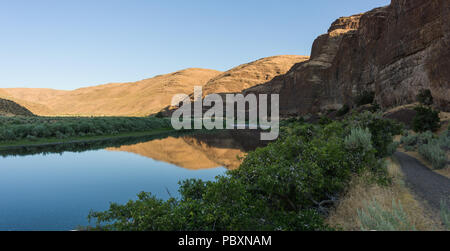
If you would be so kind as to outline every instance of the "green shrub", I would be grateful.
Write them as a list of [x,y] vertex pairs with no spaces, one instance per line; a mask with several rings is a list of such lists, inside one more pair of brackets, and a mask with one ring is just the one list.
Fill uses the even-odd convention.
[[423,133],[417,135],[418,139],[417,140],[417,144],[421,145],[426,144],[428,144],[432,142],[435,138],[435,137],[431,131],[427,131]]
[[427,160],[431,162],[434,169],[444,169],[447,163],[447,155],[445,151],[441,148],[438,141],[434,140],[426,144],[419,145],[418,150],[419,148],[419,153]]
[[164,118],[164,116],[163,112],[159,112],[154,116],[157,118]]
[[357,106],[362,106],[367,104],[371,104],[374,102],[375,96],[375,92],[371,91],[363,91],[362,93],[358,95],[355,99],[355,102]]
[[[328,209],[348,185],[353,175],[360,173],[370,167],[381,167],[375,157],[375,151],[358,142],[366,142],[368,131],[355,129],[349,139],[357,138],[357,147],[346,148],[344,140],[347,135],[343,123],[334,122],[324,126],[293,123],[281,128],[281,135],[279,140],[248,154],[239,169],[229,172],[224,176],[218,176],[214,182],[206,182],[199,180],[190,180],[180,183],[180,198],[166,201],[159,200],[150,194],[144,193],[140,194],[138,200],[122,205],[112,204],[109,210],[102,212],[92,212],[89,218],[96,221],[98,230],[179,230],[194,231],[215,230],[219,231],[274,230],[308,230],[330,230],[324,222],[324,216]],[[364,134],[361,139],[359,134]]]
[[339,109],[336,115],[339,117],[341,117],[349,113],[350,112],[350,108],[348,104],[346,104],[340,109]]
[[408,134],[401,138],[401,143],[405,149],[405,150],[410,151],[415,151],[417,147],[418,138],[416,135],[412,135]]
[[345,138],[345,144],[346,148],[350,150],[363,149],[367,152],[373,149],[371,138],[372,137],[371,133],[369,129],[353,128],[355,129],[351,129],[351,131],[350,135]]
[[417,113],[413,121],[413,128],[415,132],[436,131],[440,126],[440,121],[439,112],[432,109],[433,108],[422,107],[424,106],[419,106],[414,109]]
[[322,116],[319,121],[319,124],[322,125],[327,125],[333,122],[332,121],[330,118],[329,118],[325,116]]
[[10,129],[5,129],[3,127],[0,133],[0,140],[3,141],[11,141],[16,139],[15,133]]
[[380,105],[379,104],[374,102],[372,106],[371,106],[369,111],[373,113],[379,112],[381,109]]
[[405,150],[410,151],[416,151],[420,145],[426,145],[432,142],[436,143],[434,135],[429,131],[423,133],[415,135],[409,134],[406,135],[401,138],[401,143],[405,149]]
[[164,119],[150,118],[132,118],[110,117],[94,117],[90,118],[82,117],[14,117],[12,118],[0,116],[0,141],[7,141],[27,139],[58,138],[64,138],[80,136],[106,135],[122,133],[137,132],[170,127],[170,122]]
[[398,142],[395,142],[391,143],[389,146],[388,144],[387,153],[390,157],[391,156],[395,153],[400,145],[400,143]]
[[450,131],[448,130],[443,133],[442,134],[439,138],[439,143],[441,147],[442,148],[447,151],[450,150]]
[[364,112],[364,113],[353,116],[346,121],[350,128],[369,128],[371,135],[372,146],[377,150],[376,156],[380,158],[388,156],[390,150],[390,146],[393,142],[394,136],[402,134],[403,129],[402,125],[392,120],[383,118],[381,113]]
[[440,211],[442,221],[445,227],[450,231],[450,205],[447,205],[447,202],[444,200],[442,200],[441,203],[441,213]]
[[361,230],[366,231],[416,231],[415,227],[409,220],[407,215],[404,211],[400,202],[396,203],[393,200],[392,205],[392,210],[388,211],[387,210],[383,210],[376,200],[374,200],[369,204],[366,203],[365,210],[358,210],[358,216],[360,220],[361,224]]
[[420,91],[416,98],[418,102],[422,104],[422,105],[431,106],[434,102],[432,94],[430,90],[429,89],[425,89]]

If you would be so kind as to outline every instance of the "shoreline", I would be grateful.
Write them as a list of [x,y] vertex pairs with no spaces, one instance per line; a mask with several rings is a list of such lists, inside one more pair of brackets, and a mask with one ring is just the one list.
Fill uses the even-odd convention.
[[0,150],[11,150],[18,149],[26,147],[37,147],[54,146],[67,144],[86,143],[100,141],[105,141],[115,139],[134,137],[139,138],[137,137],[150,136],[154,136],[173,133],[180,132],[170,128],[166,128],[162,129],[158,129],[150,131],[140,132],[135,132],[125,133],[114,135],[89,136],[85,137],[78,137],[63,139],[42,139],[35,141],[15,141],[0,143]]

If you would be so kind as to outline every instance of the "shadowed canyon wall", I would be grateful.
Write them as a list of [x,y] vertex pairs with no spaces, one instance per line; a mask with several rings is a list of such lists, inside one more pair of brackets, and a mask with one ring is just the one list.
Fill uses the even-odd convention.
[[420,89],[430,89],[435,99],[435,105],[446,111],[450,111],[450,0],[393,0],[389,6],[378,8],[363,14],[340,18],[333,23],[327,33],[317,38],[313,45],[310,60],[294,65],[290,71],[264,84],[245,90],[244,93],[280,93],[280,106],[282,115],[295,115],[320,112],[324,110],[341,108],[345,104],[353,105],[354,98],[363,91],[372,89],[376,94],[376,102],[384,108],[392,107],[413,102]]

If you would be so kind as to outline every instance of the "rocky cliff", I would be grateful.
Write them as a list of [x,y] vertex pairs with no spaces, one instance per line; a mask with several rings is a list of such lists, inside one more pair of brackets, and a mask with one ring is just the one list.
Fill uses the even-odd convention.
[[389,6],[378,8],[363,14],[340,18],[333,23],[327,33],[317,38],[313,45],[310,60],[296,64],[286,73],[262,85],[248,89],[243,93],[280,93],[280,113],[287,115],[314,113],[330,109],[338,109],[345,104],[353,105],[355,96],[368,89],[376,92],[376,102],[384,108],[387,108],[413,102],[420,89],[430,89],[435,99],[435,105],[446,111],[450,111],[450,0],[393,0]]

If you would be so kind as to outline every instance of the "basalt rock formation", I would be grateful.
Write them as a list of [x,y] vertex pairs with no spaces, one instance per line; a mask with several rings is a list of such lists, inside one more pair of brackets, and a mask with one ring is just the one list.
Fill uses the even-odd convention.
[[279,93],[281,115],[299,115],[340,108],[346,104],[352,106],[357,95],[368,90],[374,91],[376,101],[383,109],[413,102],[421,89],[430,89],[434,98],[436,106],[445,111],[450,111],[450,0],[393,0],[389,6],[378,8],[363,14],[340,18],[333,23],[327,33],[317,38],[313,45],[310,60],[296,64],[286,74],[279,76],[264,84],[245,90],[244,93]]

